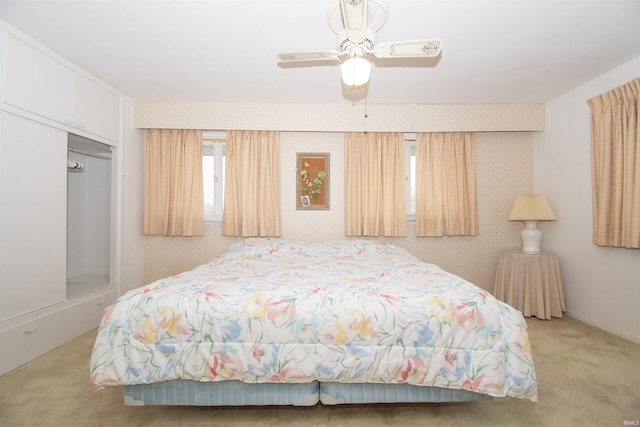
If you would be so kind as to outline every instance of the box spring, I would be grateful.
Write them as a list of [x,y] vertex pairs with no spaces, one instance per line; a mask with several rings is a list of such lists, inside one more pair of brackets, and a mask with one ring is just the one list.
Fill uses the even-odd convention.
[[369,383],[363,384],[321,383],[320,388],[320,400],[324,405],[374,403],[443,402],[458,402],[494,399],[491,396],[464,390],[449,389],[437,387],[417,386],[406,384],[373,384]]
[[271,383],[249,384],[238,381],[226,381],[213,383],[184,380],[176,380],[158,383],[124,386],[124,403],[130,406],[157,405],[226,406],[279,405],[312,406],[320,402],[327,405],[373,403],[426,402],[455,402],[493,399],[489,396],[462,390],[456,390],[433,387],[421,387],[402,384],[355,384],[321,383],[315,382],[300,384]]
[[124,386],[124,404],[131,406],[154,405],[226,406],[277,405],[314,406],[319,400],[319,386],[317,382],[298,384],[270,383],[249,384],[238,381],[206,382],[201,382],[186,380],[175,380],[159,383]]

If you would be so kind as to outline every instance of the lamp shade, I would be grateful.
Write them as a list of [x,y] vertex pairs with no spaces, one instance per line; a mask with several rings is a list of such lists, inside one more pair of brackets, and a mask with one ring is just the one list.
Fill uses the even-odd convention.
[[361,86],[367,83],[369,79],[371,70],[371,63],[367,60],[361,57],[354,56],[344,61],[341,67],[341,73],[343,82],[348,86]]
[[543,195],[522,195],[518,196],[510,214],[508,220],[511,221],[553,221],[557,219],[549,204]]

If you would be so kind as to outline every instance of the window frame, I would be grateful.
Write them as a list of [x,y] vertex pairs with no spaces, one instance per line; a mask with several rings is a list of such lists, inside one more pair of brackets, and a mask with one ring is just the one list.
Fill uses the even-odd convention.
[[204,159],[205,155],[204,150],[204,145],[213,147],[213,196],[213,210],[207,211],[204,206],[204,221],[217,223],[222,221],[224,205],[224,185],[226,161],[226,142],[227,140],[225,131],[203,131],[203,192],[210,185],[205,182],[206,177]]
[[412,193],[415,195],[416,177],[416,141],[417,137],[416,133],[405,133],[404,138],[406,146],[406,202],[407,222],[415,222],[415,196],[412,202]]

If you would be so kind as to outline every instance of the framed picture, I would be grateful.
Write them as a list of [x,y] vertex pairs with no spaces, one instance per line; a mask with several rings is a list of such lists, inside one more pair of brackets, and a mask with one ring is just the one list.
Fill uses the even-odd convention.
[[328,210],[330,207],[330,153],[297,153],[296,179],[296,208],[300,210],[316,210],[320,209]]

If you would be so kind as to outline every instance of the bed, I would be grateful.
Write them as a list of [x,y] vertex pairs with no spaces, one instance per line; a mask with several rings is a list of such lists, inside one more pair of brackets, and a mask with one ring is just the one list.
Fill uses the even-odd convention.
[[97,334],[90,365],[90,388],[96,390],[109,386],[123,386],[125,405],[294,405],[370,403],[467,401],[510,397],[537,401],[537,380],[523,314],[468,281],[422,261],[400,247],[373,240],[351,240],[310,243],[254,237],[235,243],[228,252],[193,270],[158,281],[126,293],[105,310]]

